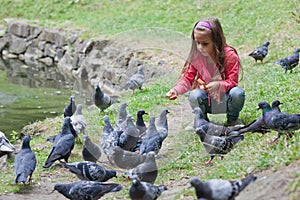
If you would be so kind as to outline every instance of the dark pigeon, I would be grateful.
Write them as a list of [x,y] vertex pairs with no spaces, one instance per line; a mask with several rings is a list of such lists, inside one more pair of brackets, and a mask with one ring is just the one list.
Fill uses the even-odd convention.
[[293,70],[298,64],[299,62],[299,56],[300,48],[297,48],[294,52],[294,54],[292,55],[279,60],[275,61],[275,64],[279,64],[284,69],[284,73],[286,73],[289,69],[291,74]]
[[100,112],[102,112],[113,104],[118,102],[118,100],[114,98],[113,98],[109,95],[102,91],[99,85],[98,84],[94,86],[96,87],[95,88],[92,97],[93,102],[100,110]]
[[281,136],[281,135],[285,134],[289,137],[292,137],[294,131],[299,129],[300,127],[300,114],[294,114],[284,113],[277,109],[272,109],[270,105],[266,102],[263,101],[258,104],[258,109],[262,109],[262,113],[264,121],[265,124],[271,129],[277,132],[278,134],[277,138],[276,138],[270,143],[276,142]]
[[202,143],[204,147],[206,152],[210,155],[211,159],[204,164],[208,165],[212,163],[213,157],[217,155],[222,157],[233,149],[234,145],[238,143],[240,141],[244,139],[244,136],[242,135],[219,136],[215,136],[207,134],[206,133],[202,128],[196,128],[195,133],[199,136]]
[[54,189],[55,190],[62,194],[67,198],[73,200],[97,200],[104,196],[106,194],[112,192],[117,192],[123,189],[123,187],[118,184],[114,183],[104,183],[92,181],[80,181],[76,182],[67,184],[55,184]]
[[84,162],[64,163],[59,163],[59,165],[65,168],[69,169],[69,171],[75,174],[79,179],[83,180],[92,181],[105,182],[110,179],[114,177],[118,177],[116,175],[116,171],[114,170],[110,170],[106,169],[102,166],[93,162],[87,161],[82,161]]
[[4,133],[0,131],[0,157],[5,156],[3,155],[8,155],[16,150],[15,149],[15,148],[9,141],[6,137]]
[[75,142],[75,139],[71,131],[71,121],[70,117],[65,117],[61,132],[56,137],[51,150],[47,159],[44,165],[43,166],[44,168],[48,168],[52,166],[55,161],[58,160],[64,159],[66,163],[67,161],[68,163],[69,156],[71,155],[71,151],[73,150]]
[[115,146],[114,149],[112,157],[113,162],[120,168],[125,169],[131,169],[136,167],[142,163],[145,162],[146,158],[146,155],[141,155],[137,153],[125,150],[118,146]]
[[35,153],[31,150],[30,146],[30,142],[31,138],[30,137],[26,135],[23,139],[21,149],[15,157],[14,162],[15,183],[24,183],[22,184],[29,183],[30,185],[32,175],[36,167],[36,162],[37,164]]
[[64,109],[64,117],[68,117],[66,116],[71,117],[73,115],[76,110],[75,97],[73,96],[70,97],[70,102]]
[[136,127],[133,121],[133,117],[129,115],[126,119],[126,126],[123,133],[120,135],[118,145],[125,150],[129,150],[133,148],[136,145],[139,138],[139,132]]
[[163,185],[159,185],[157,186],[147,182],[143,182],[138,179],[137,177],[133,177],[132,180],[132,184],[129,190],[129,193],[131,200],[143,200],[141,199],[150,200],[154,200],[161,196],[162,192],[166,191],[167,189],[167,187]]
[[218,179],[212,179],[205,182],[203,182],[196,177],[191,178],[190,182],[191,186],[195,188],[195,192],[197,197],[197,199],[218,200],[234,200],[236,196],[238,196],[240,192],[244,190],[250,183],[254,182],[257,178],[255,175],[251,174],[246,177],[240,180],[233,180],[233,181]]
[[102,133],[100,137],[100,143],[104,152],[104,153],[107,157],[109,161],[109,162],[113,163],[112,158],[114,151],[114,147],[118,146],[119,137],[119,133],[113,130],[112,126],[109,120],[109,118],[107,115],[103,117],[104,125]]
[[138,67],[138,72],[132,76],[130,78],[127,82],[124,88],[126,90],[130,89],[131,90],[133,91],[133,94],[135,90],[138,89],[142,90],[142,87],[145,81],[144,71],[143,73],[144,66],[142,65]]
[[143,115],[146,115],[144,114],[148,115],[147,111],[146,113],[145,110],[138,110],[137,113],[136,127],[139,131],[140,135],[141,135],[145,132],[147,128],[143,118]]
[[158,170],[155,157],[155,152],[150,152],[146,155],[146,159],[145,161],[134,168],[126,172],[125,171],[125,175],[131,178],[136,177],[138,177],[140,181],[147,182],[153,184],[155,181],[158,175]]
[[84,145],[83,143],[82,156],[83,160],[87,161],[96,162],[98,161],[101,156],[101,151],[100,147],[91,140],[89,136],[85,135],[83,135]]
[[73,127],[77,134],[77,135],[81,133],[85,134],[85,131],[87,124],[86,120],[82,112],[82,104],[78,104],[75,112],[70,118],[71,118],[71,122]]
[[256,47],[254,51],[249,54],[249,56],[253,57],[255,60],[256,63],[258,59],[259,60],[262,62],[263,62],[263,59],[267,56],[268,52],[268,47],[270,43],[269,41],[266,41],[262,46]]
[[236,131],[240,134],[243,134],[248,132],[253,133],[257,132],[258,133],[265,134],[269,132],[270,132],[270,128],[267,127],[264,122],[263,117],[259,117],[259,118],[254,120],[250,123],[242,127],[238,127],[240,128],[235,130]]

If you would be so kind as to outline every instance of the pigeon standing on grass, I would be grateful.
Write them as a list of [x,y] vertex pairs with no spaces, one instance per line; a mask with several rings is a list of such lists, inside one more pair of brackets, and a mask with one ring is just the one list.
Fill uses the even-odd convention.
[[284,69],[284,73],[286,73],[288,69],[289,71],[290,69],[290,73],[292,73],[294,68],[298,65],[299,61],[299,56],[300,48],[297,48],[294,52],[294,54],[292,55],[276,61],[275,60],[275,64],[279,64]]
[[167,189],[167,187],[163,185],[159,185],[157,186],[147,182],[143,182],[138,179],[137,177],[133,177],[132,180],[132,184],[129,190],[129,193],[131,200],[140,200],[144,199],[149,200],[154,200],[161,196],[162,192],[166,191]]
[[269,41],[266,41],[262,46],[256,47],[254,51],[249,54],[249,56],[253,57],[255,60],[256,63],[258,59],[259,60],[262,62],[263,62],[263,59],[267,56],[268,52],[268,47],[270,43]]
[[233,181],[218,179],[212,179],[205,182],[203,182],[196,177],[191,178],[190,181],[191,186],[194,187],[197,198],[197,199],[218,200],[231,200],[235,199],[235,197],[239,195],[239,193],[245,189],[250,183],[254,182],[257,178],[255,175],[251,174],[246,177],[240,180],[233,180]]
[[31,140],[30,136],[26,135],[23,139],[22,141],[22,145],[21,149],[17,155],[15,157],[14,163],[15,183],[22,183],[24,184],[28,182],[30,185],[32,175],[36,167],[36,157],[33,151],[31,150],[30,145],[30,140]]
[[4,156],[5,155],[9,155],[7,154],[11,153],[15,151],[15,148],[9,141],[6,137],[4,133],[0,131],[0,157]]
[[147,128],[143,118],[143,115],[146,115],[144,114],[148,115],[147,111],[146,113],[145,110],[138,110],[137,113],[136,127],[139,131],[140,135],[141,135],[145,132]]
[[95,162],[99,161],[98,160],[101,156],[101,150],[99,146],[97,144],[93,143],[89,136],[85,135],[83,135],[84,145],[83,143],[82,156],[83,160],[88,161]]
[[63,159],[64,159],[67,163],[75,144],[75,139],[71,131],[71,126],[72,126],[70,117],[66,117],[63,124],[62,129],[55,139],[51,150],[47,159],[44,165],[43,166],[44,168],[48,168],[52,166],[55,161]]
[[87,124],[85,117],[83,116],[82,109],[82,104],[78,104],[75,112],[71,117],[71,122],[73,126],[73,127],[77,134],[81,133],[85,134],[85,131]]
[[69,171],[75,174],[79,179],[83,180],[92,181],[105,182],[114,177],[118,177],[116,175],[116,171],[114,170],[110,170],[106,169],[100,165],[93,162],[85,161],[81,162],[67,163],[59,163],[59,165],[65,168],[69,169]]
[[238,143],[240,141],[244,139],[244,136],[242,135],[219,136],[215,136],[207,134],[206,133],[202,128],[197,128],[195,133],[199,136],[202,143],[204,147],[206,152],[211,156],[210,160],[204,163],[207,165],[211,164],[212,161],[215,155],[216,156],[217,155],[222,157],[233,149],[234,145]]
[[133,121],[133,117],[129,115],[126,120],[126,126],[123,133],[120,135],[118,145],[125,150],[129,150],[133,148],[136,145],[139,138],[139,132],[136,127]]
[[145,162],[146,158],[146,155],[141,155],[137,153],[125,150],[118,146],[115,146],[114,149],[112,156],[112,159],[116,165],[120,168],[125,169],[131,169],[136,167],[141,164]]
[[167,110],[169,109],[163,109],[161,112],[159,117],[156,123],[156,126],[157,130],[161,136],[163,140],[167,137],[168,133],[168,125],[167,114],[171,113]]
[[281,136],[281,135],[285,134],[289,137],[292,137],[293,133],[293,131],[300,129],[300,114],[294,114],[284,113],[277,109],[272,109],[270,105],[266,102],[263,101],[258,104],[258,109],[262,109],[262,113],[264,121],[264,122],[270,129],[274,130],[279,133],[278,134],[276,138],[270,143],[272,143],[276,142]]
[[75,97],[73,96],[70,97],[70,102],[64,109],[64,117],[68,117],[66,116],[71,117],[73,115],[76,110]]
[[118,119],[114,126],[114,130],[120,134],[123,132],[126,126],[126,119],[128,114],[127,109],[128,104],[126,102],[122,102],[124,103],[121,103],[119,112]]
[[63,195],[68,199],[75,200],[95,200],[99,199],[105,195],[106,194],[112,192],[117,192],[123,189],[123,187],[118,184],[114,183],[104,183],[92,181],[77,181],[77,182],[66,184],[60,184],[62,183],[55,184],[54,189],[53,191],[57,191]]
[[109,107],[114,103],[116,103],[116,101],[107,94],[103,92],[98,84],[96,84],[95,87],[94,92],[92,96],[92,99],[94,103],[100,110],[100,112],[102,112]]
[[144,70],[144,66],[142,65],[138,67],[138,72],[132,76],[130,78],[127,82],[124,88],[125,89],[127,90],[130,89],[133,91],[133,94],[135,90],[138,89],[142,90],[142,87],[145,81],[145,78],[143,70]]

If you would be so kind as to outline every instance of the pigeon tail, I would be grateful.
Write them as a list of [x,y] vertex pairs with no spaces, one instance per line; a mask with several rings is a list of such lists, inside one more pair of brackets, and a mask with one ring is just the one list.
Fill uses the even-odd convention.
[[26,173],[20,173],[22,174],[18,174],[15,180],[15,184],[18,183],[23,182],[21,183],[26,183],[27,182],[27,178],[25,174]]
[[255,181],[256,181],[257,177],[253,174],[250,175],[246,177],[241,180],[241,185],[239,189],[239,191],[242,191],[246,186]]
[[238,136],[234,135],[230,135],[232,136],[228,136],[231,140],[233,144],[236,144],[240,141],[244,139],[244,136],[242,135],[236,135]]

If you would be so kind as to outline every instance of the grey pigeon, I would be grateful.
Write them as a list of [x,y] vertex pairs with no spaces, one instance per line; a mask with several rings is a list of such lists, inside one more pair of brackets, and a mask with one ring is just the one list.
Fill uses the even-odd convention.
[[59,183],[60,184],[55,184],[54,189],[55,190],[62,194],[67,198],[73,200],[97,200],[104,196],[106,194],[112,192],[117,192],[123,189],[123,187],[118,184],[114,183],[104,183],[92,181],[78,181],[76,182],[67,184],[63,184]]
[[143,118],[143,115],[146,115],[144,114],[148,115],[148,113],[144,110],[138,110],[137,113],[136,127],[139,131],[140,135],[141,135],[145,132],[147,128]]
[[83,133],[84,135],[85,133],[85,131],[87,124],[86,120],[82,112],[82,104],[78,104],[75,112],[71,117],[71,122],[73,126],[73,127],[77,134]]
[[255,60],[256,63],[258,59],[259,60],[262,62],[263,62],[263,59],[267,56],[268,52],[268,47],[270,43],[269,41],[266,41],[263,45],[255,48],[254,51],[249,54],[249,56],[253,57]]
[[82,156],[83,160],[87,161],[96,162],[98,161],[101,156],[101,150],[99,146],[93,142],[89,136],[85,135],[83,135],[84,145],[83,143]]
[[167,137],[168,133],[168,125],[167,114],[171,113],[167,110],[169,109],[163,109],[161,112],[159,117],[156,123],[156,127],[159,133],[163,139],[163,140]]
[[129,115],[126,119],[126,126],[123,133],[120,135],[118,145],[125,150],[129,150],[133,148],[136,145],[139,138],[139,132],[136,127],[133,121],[133,117]]
[[102,112],[109,107],[114,103],[118,102],[116,101],[118,100],[114,99],[110,96],[101,90],[100,86],[97,84],[96,83],[95,88],[92,97],[93,102],[100,110],[100,112]]
[[0,133],[0,157],[5,156],[3,155],[7,155],[15,151],[15,148],[9,141],[6,137],[4,133],[1,130]]
[[120,107],[118,119],[114,126],[114,130],[119,133],[121,134],[124,130],[126,126],[126,119],[128,114],[127,109],[128,104],[125,102],[124,102],[120,104]]
[[64,109],[64,117],[68,117],[67,116],[71,117],[74,113],[76,110],[75,97],[73,96],[70,97],[70,102]]
[[119,133],[118,133],[113,129],[108,116],[107,115],[103,117],[104,125],[102,133],[100,137],[100,143],[104,152],[104,153],[107,157],[110,163],[111,162],[112,164],[112,158],[114,151],[114,147],[117,146],[118,146],[119,137]]
[[158,175],[158,171],[156,161],[155,154],[156,156],[155,152],[150,152],[146,155],[146,159],[145,161],[134,168],[129,170],[130,171],[125,172],[125,175],[131,178],[136,177],[138,177],[140,181],[147,182],[153,184],[155,181]]
[[56,137],[51,150],[48,157],[43,166],[44,168],[48,168],[52,166],[55,161],[63,159],[67,162],[68,162],[69,156],[70,156],[75,144],[75,139],[71,131],[71,121],[70,117],[65,117],[61,132]]
[[202,128],[197,128],[195,132],[199,136],[202,143],[204,147],[206,152],[211,156],[210,160],[204,163],[207,165],[211,164],[211,163],[215,155],[221,156],[221,157],[226,154],[232,150],[235,144],[244,139],[244,136],[242,135],[219,136],[215,136],[207,134]]
[[269,132],[270,132],[270,128],[267,127],[264,122],[263,117],[259,117],[259,118],[254,120],[250,123],[242,127],[239,127],[239,128],[234,131],[236,131],[240,134],[243,134],[249,132],[253,133],[257,132],[258,133],[265,134]]
[[132,184],[129,190],[129,193],[131,200],[142,200],[140,199],[147,200],[154,200],[161,196],[162,192],[163,192],[167,190],[167,187],[163,185],[154,185],[150,183],[140,181],[137,177],[133,177],[135,178],[132,178]]
[[240,192],[244,190],[250,183],[254,182],[257,178],[255,175],[251,174],[246,177],[240,180],[231,180],[233,181],[218,179],[213,179],[203,182],[196,177],[191,178],[190,180],[190,184],[193,188],[194,187],[197,199],[216,200],[234,200],[236,196],[238,196]]
[[125,169],[131,169],[136,167],[142,163],[145,162],[146,158],[146,155],[141,155],[137,153],[125,150],[118,146],[115,146],[114,149],[112,157],[113,162],[120,168]]
[[129,90],[127,89],[131,89],[133,92],[133,94],[135,90],[138,89],[142,90],[142,87],[145,81],[145,78],[143,70],[144,70],[144,66],[142,65],[138,67],[138,72],[132,76],[130,78],[125,85],[124,89]]
[[272,109],[270,105],[266,102],[263,101],[258,103],[258,109],[262,109],[262,113],[264,121],[265,124],[271,129],[278,132],[278,136],[270,143],[276,142],[281,136],[281,135],[285,134],[289,137],[293,136],[293,131],[298,130],[300,127],[300,114],[294,114],[284,113],[277,109]]
[[227,127],[209,122],[206,120],[201,108],[197,107],[195,107],[193,111],[194,115],[194,128],[195,130],[199,128],[201,128],[201,130],[205,132],[205,134],[216,136],[224,136],[231,132],[231,129]]
[[27,135],[23,138],[22,142],[22,146],[21,149],[15,157],[14,161],[14,165],[15,183],[22,183],[24,184],[28,182],[29,183],[31,182],[31,178],[34,171],[36,167],[36,158],[35,153],[31,150],[30,146],[30,142],[31,138]]
[[293,69],[298,65],[299,61],[299,56],[300,48],[297,48],[294,52],[294,54],[292,55],[279,60],[275,61],[275,64],[279,64],[284,69],[284,73],[286,73],[288,69],[289,71],[290,69],[290,73],[292,73]]
[[105,182],[110,179],[114,177],[118,177],[116,175],[116,171],[114,170],[110,170],[106,169],[102,166],[96,163],[88,161],[82,161],[84,162],[64,163],[59,163],[59,165],[65,168],[69,169],[69,171],[75,174],[79,179],[83,180],[92,181]]

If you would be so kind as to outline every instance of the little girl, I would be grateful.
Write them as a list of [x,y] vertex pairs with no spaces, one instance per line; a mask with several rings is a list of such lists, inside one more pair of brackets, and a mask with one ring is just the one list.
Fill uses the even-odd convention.
[[195,23],[192,33],[192,44],[190,52],[183,69],[182,72],[175,85],[166,95],[167,98],[171,100],[176,99],[178,95],[184,94],[190,90],[189,97],[189,101],[192,108],[199,107],[201,108],[207,121],[207,113],[217,114],[218,113],[227,113],[227,125],[231,126],[243,124],[239,118],[239,114],[243,107],[245,99],[245,95],[244,90],[238,87],[240,64],[240,60],[235,49],[232,47],[226,44],[226,40],[219,20],[215,18],[205,18]]

